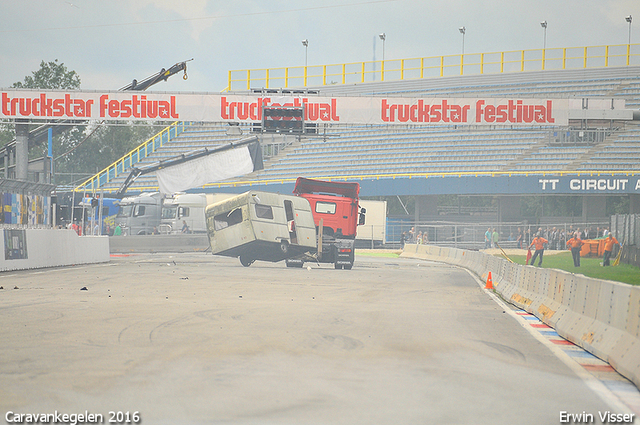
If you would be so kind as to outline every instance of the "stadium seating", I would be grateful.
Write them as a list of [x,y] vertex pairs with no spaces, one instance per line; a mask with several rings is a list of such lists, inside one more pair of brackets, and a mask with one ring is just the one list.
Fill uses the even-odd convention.
[[[281,140],[273,136],[264,136],[263,148],[267,158],[264,169],[236,180],[261,180],[295,178],[299,176],[316,177],[425,173],[549,171],[590,171],[640,170],[640,127],[616,122],[617,127],[608,130],[606,137],[596,142],[563,142],[557,135],[567,133],[568,128],[506,128],[486,126],[471,127],[398,125],[334,125],[322,128],[320,134],[294,139]],[[483,97],[562,98],[603,97],[624,98],[628,109],[640,109],[640,66],[618,68],[528,72],[509,74],[451,77],[345,85],[322,86],[316,88],[321,96],[357,95],[417,97],[434,96],[450,97]],[[229,125],[221,123],[194,123],[189,125],[176,137],[139,162],[139,166],[171,158],[184,153],[237,140],[239,136],[228,135]],[[139,177],[130,190],[147,190],[158,185],[154,174]],[[121,172],[119,176],[111,178],[105,189],[117,188],[127,174]],[[250,126],[240,125],[245,136],[251,133]]]

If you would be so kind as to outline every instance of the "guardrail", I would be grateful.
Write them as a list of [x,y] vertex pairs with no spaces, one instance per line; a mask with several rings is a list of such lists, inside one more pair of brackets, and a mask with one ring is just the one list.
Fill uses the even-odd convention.
[[595,279],[559,270],[513,264],[503,259],[479,252],[425,245],[406,245],[403,255],[454,264],[471,270],[483,279],[491,270],[494,289],[506,300],[534,315],[546,324],[554,328],[559,335],[606,361],[616,370],[640,388],[640,287],[616,282]]
[[75,188],[74,190],[80,192],[85,191],[90,192],[94,192],[121,174],[128,173],[134,164],[147,157],[172,139],[178,136],[188,124],[184,122],[178,122],[176,121],[134,149],[129,152],[101,171]]
[[321,86],[336,84],[350,84],[376,81],[405,80],[462,75],[472,75],[547,70],[600,68],[605,67],[640,65],[640,44],[611,45],[561,48],[532,49],[482,53],[438,56],[378,61],[357,62],[338,64],[238,70],[229,70],[228,75],[228,85],[226,90],[249,90],[256,87],[269,88],[279,88]]

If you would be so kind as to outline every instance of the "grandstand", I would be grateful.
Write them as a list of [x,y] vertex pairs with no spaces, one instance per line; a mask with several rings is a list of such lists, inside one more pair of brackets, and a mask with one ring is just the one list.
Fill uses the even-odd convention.
[[[640,171],[640,127],[637,121],[574,120],[566,127],[506,127],[482,125],[460,127],[439,125],[319,125],[318,134],[298,138],[264,135],[262,142],[266,159],[265,169],[227,183],[222,186],[243,186],[242,182],[276,182],[289,181],[299,176],[313,177],[392,178],[443,173],[560,173]],[[616,68],[534,71],[494,75],[490,74],[310,87],[309,91],[325,96],[445,97],[449,98],[478,97],[543,98],[602,98],[625,99],[627,109],[640,109],[640,66],[625,66]],[[112,191],[119,187],[132,165],[141,166],[170,158],[180,154],[237,140],[240,132],[248,135],[253,129],[248,125],[230,126],[225,123],[179,123],[173,132],[150,141],[152,148],[140,148],[84,184],[79,189]],[[141,176],[131,187],[130,191],[154,190],[157,186],[155,175]],[[207,190],[218,190],[221,185],[214,185]],[[270,89],[268,93],[279,93],[277,89]]]

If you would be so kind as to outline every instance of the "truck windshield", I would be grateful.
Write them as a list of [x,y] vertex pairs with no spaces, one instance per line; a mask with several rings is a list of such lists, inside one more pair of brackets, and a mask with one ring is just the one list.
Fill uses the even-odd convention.
[[130,217],[133,209],[133,204],[128,204],[124,205],[120,205],[119,210],[117,216],[120,217]]
[[171,206],[173,207],[163,207],[162,210],[162,219],[172,219],[176,217],[177,207],[175,206]]

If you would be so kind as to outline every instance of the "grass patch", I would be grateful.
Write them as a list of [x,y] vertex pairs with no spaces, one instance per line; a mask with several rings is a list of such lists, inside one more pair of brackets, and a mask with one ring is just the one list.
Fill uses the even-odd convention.
[[[579,274],[598,279],[611,280],[625,283],[633,285],[640,285],[640,269],[637,267],[621,263],[617,266],[606,267],[600,266],[603,258],[589,258],[581,257],[581,267],[574,267],[571,253],[567,251],[559,254],[551,255],[545,255],[543,261],[542,268],[558,269],[573,273]],[[525,264],[526,257],[522,255],[511,255],[511,260],[518,264]],[[539,260],[536,259],[536,266]],[[611,258],[612,264],[614,259]]]

